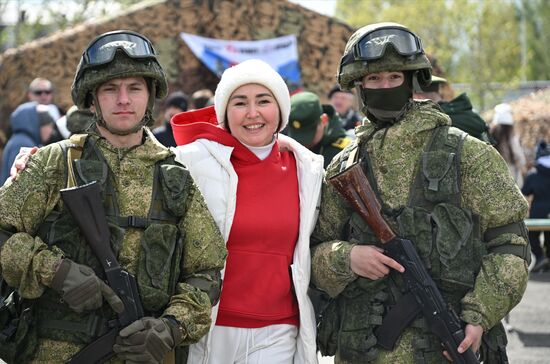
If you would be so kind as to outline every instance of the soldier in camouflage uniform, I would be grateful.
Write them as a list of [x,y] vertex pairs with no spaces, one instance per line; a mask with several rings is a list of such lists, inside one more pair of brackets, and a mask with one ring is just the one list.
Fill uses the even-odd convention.
[[76,134],[85,132],[90,125],[93,121],[94,114],[88,109],[78,109],[75,105],[67,111],[66,120],[66,126],[68,130],[71,134]]
[[414,90],[413,98],[418,99],[430,99],[439,105],[444,113],[446,113],[451,118],[452,126],[456,127],[481,140],[488,143],[495,144],[489,133],[489,129],[485,121],[478,113],[473,110],[472,104],[467,94],[463,93],[449,101],[444,101],[440,89],[449,83],[445,78],[432,75],[431,84],[418,90]]
[[146,126],[152,122],[152,110],[155,99],[165,97],[167,87],[165,76],[150,42],[138,33],[117,30],[97,37],[83,53],[72,88],[73,101],[81,109],[92,108],[95,122],[87,134],[73,136],[70,140],[46,146],[31,157],[24,172],[0,190],[0,226],[8,240],[3,239],[0,254],[2,277],[23,299],[20,307],[29,309],[30,315],[22,314],[16,333],[7,339],[1,336],[0,355],[7,361],[42,363],[65,362],[108,330],[107,323],[125,308],[122,302],[104,281],[103,268],[83,238],[71,215],[60,200],[59,189],[96,180],[101,184],[102,196],[111,234],[111,246],[122,267],[136,277],[145,317],[122,329],[116,341],[114,361],[158,363],[171,356],[180,363],[180,347],[199,340],[209,330],[211,305],[217,301],[221,287],[220,274],[226,254],[224,241],[188,171],[174,160],[174,154],[158,142]]
[[317,95],[311,92],[304,91],[294,95],[291,98],[291,107],[289,119],[288,135],[293,138],[313,152],[324,157],[324,167],[326,168],[335,155],[342,151],[345,147],[351,143],[351,138],[348,137],[333,106],[328,104],[322,105]]
[[[523,219],[527,211],[527,204],[510,175],[504,162],[492,147],[453,127],[449,118],[430,100],[412,101],[413,83],[428,84],[432,69],[417,36],[401,25],[393,23],[381,23],[360,28],[349,40],[339,68],[338,80],[343,90],[356,86],[368,119],[359,129],[357,140],[336,157],[327,169],[327,180],[345,168],[348,162],[360,162],[382,205],[382,214],[399,236],[410,239],[414,244],[426,267],[448,303],[463,321],[466,336],[459,346],[459,353],[471,347],[475,353],[479,349],[485,363],[507,363],[505,350],[506,340],[500,321],[520,300],[526,287],[528,247]],[[421,314],[401,332],[393,349],[388,351],[379,346],[376,331],[388,311],[407,293],[400,274],[404,267],[383,253],[383,247],[371,229],[330,184],[324,182],[319,218],[312,236],[312,283],[333,297],[322,314],[318,332],[318,347],[324,355],[336,355],[335,363],[446,363],[440,342],[429,330]]]

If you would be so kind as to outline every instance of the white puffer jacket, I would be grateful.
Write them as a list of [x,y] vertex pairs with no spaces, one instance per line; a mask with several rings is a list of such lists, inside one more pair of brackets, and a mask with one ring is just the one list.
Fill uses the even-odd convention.
[[[310,277],[310,270],[311,260],[309,246],[309,239],[316,222],[318,210],[322,180],[324,173],[322,156],[313,153],[293,139],[279,133],[278,139],[280,151],[289,150],[293,152],[297,163],[300,204],[300,218],[299,235],[295,250],[291,267],[293,280],[300,312],[300,323],[296,354],[294,360],[294,364],[317,364],[316,345],[316,332],[313,308],[307,293]],[[230,158],[233,148],[205,139],[199,139],[192,143],[175,148],[176,160],[188,167],[191,174],[203,195],[210,211],[227,243],[235,212],[238,177],[231,163]],[[207,347],[211,335],[207,335],[198,343],[191,346],[189,364],[208,363],[209,352]],[[213,307],[212,322],[216,321],[218,306]]]

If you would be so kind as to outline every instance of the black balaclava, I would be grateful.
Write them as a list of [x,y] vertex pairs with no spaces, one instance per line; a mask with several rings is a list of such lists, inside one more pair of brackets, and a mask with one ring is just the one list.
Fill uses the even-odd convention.
[[393,88],[368,89],[359,84],[358,86],[363,104],[363,112],[373,123],[384,125],[391,125],[398,121],[408,109],[409,104],[412,99],[412,72],[404,72],[404,80],[401,85]]

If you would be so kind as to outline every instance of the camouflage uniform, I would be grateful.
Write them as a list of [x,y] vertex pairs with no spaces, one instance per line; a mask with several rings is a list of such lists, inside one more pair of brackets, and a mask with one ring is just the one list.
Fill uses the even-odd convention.
[[[495,334],[483,335],[482,356],[487,345],[497,352],[506,342],[500,331],[500,321],[520,300],[527,285],[527,265],[522,254],[528,246],[524,230],[501,229],[505,226],[522,226],[528,206],[510,175],[505,164],[494,148],[452,127],[450,119],[431,101],[409,101],[402,115],[395,122],[383,124],[368,121],[356,129],[358,138],[332,161],[327,170],[327,180],[339,172],[354,148],[382,203],[385,218],[399,235],[411,239],[446,300],[466,323],[481,325],[486,333],[490,330]],[[421,315],[402,332],[393,350],[389,351],[378,346],[374,331],[382,322],[382,318],[405,292],[400,274],[392,269],[385,278],[373,280],[355,275],[350,266],[350,251],[356,244],[382,246],[370,228],[330,184],[324,182],[319,218],[312,236],[312,283],[333,298],[322,314],[318,332],[318,342],[323,354],[337,355],[335,363],[446,363],[439,341],[427,328]],[[441,195],[449,188],[458,197],[455,205],[446,201],[429,203],[430,189],[418,189],[417,181],[431,177],[426,172],[432,168],[439,173],[440,151],[435,151],[433,164],[430,159],[431,144],[439,130],[447,130],[449,136],[439,144],[444,145],[454,136],[463,141],[454,157],[459,170],[457,180],[448,186],[438,181]],[[485,362],[502,362],[503,358]]]
[[[85,140],[81,158],[72,164],[78,185],[97,179],[101,184],[104,204],[111,234],[111,246],[121,266],[135,276],[146,317],[172,316],[182,325],[183,345],[197,342],[210,328],[211,303],[210,290],[220,290],[219,272],[223,267],[226,254],[224,241],[199,191],[185,168],[174,161],[173,153],[157,141],[147,127],[143,127],[143,143],[127,148],[117,148],[100,135],[96,127],[92,126]],[[68,166],[66,140],[43,148],[30,158],[25,169],[16,180],[0,189],[0,229],[14,234],[0,247],[0,262],[2,277],[27,302],[33,302],[33,311],[28,338],[30,362],[38,363],[64,362],[107,330],[104,321],[117,317],[106,301],[99,309],[77,313],[71,310],[51,287],[59,262],[65,258],[93,268],[97,277],[104,277],[103,269],[89,248],[61,200],[59,191],[67,186]],[[110,215],[109,208],[116,206],[116,213]],[[163,73],[157,72],[154,76],[161,79]],[[130,220],[144,222],[140,226]],[[121,61],[116,66],[123,69]],[[138,62],[127,59],[126,63]],[[114,357],[113,362],[122,361]],[[155,217],[164,214],[160,219]]]
[[333,107],[328,105],[322,105],[329,118],[329,121],[323,137],[319,144],[311,149],[314,153],[323,155],[324,159],[324,167],[327,167],[332,159],[347,146],[351,143],[351,139],[347,136],[339,118]]
[[[358,128],[358,142],[360,150],[367,148],[380,194],[384,202],[393,210],[407,206],[413,181],[420,156],[431,134],[437,126],[450,124],[450,120],[438,111],[430,102],[416,103],[402,121],[386,130],[377,130],[369,141],[365,140],[375,129],[371,123]],[[522,220],[527,212],[527,205],[514,182],[510,177],[506,166],[493,148],[471,137],[466,137],[463,147],[461,163],[462,177],[462,205],[480,217],[481,231]],[[312,282],[335,298],[343,293],[348,285],[359,278],[350,269],[349,254],[353,245],[364,243],[346,241],[352,212],[349,206],[331,186],[324,184],[319,219],[312,237]],[[521,258],[510,254],[488,254],[483,257],[481,270],[475,280],[475,287],[463,297],[461,317],[465,322],[479,324],[487,331],[500,321],[520,300],[527,284],[526,262]],[[394,351],[390,352],[381,349],[378,358],[372,363],[413,363],[414,337],[418,335],[418,328],[409,328],[404,331]],[[524,237],[508,234],[486,242],[488,247],[508,243],[526,246]],[[327,179],[338,172],[344,153],[340,153],[327,169]],[[367,318],[346,316],[341,330]]]
[[[64,252],[54,246],[50,247],[36,235],[41,224],[48,215],[61,204],[59,190],[65,187],[66,177],[66,159],[58,143],[42,149],[30,159],[27,167],[15,182],[0,190],[0,227],[5,230],[18,231],[3,246],[0,254],[3,278],[11,285],[18,288],[21,295],[26,298],[38,298],[48,291],[55,272],[55,263],[65,256]],[[193,277],[201,277],[201,272],[223,268],[225,249],[223,240],[197,188],[189,177],[187,185],[186,213],[177,224],[185,246],[181,263],[181,274],[176,290],[163,314],[172,315],[183,324],[187,335],[185,343],[195,342],[208,332],[210,321],[210,302],[207,294],[185,282]],[[128,149],[118,149],[96,134],[92,134],[88,137],[95,140],[115,177],[121,216],[147,216],[151,202],[154,164],[170,156],[171,152],[158,143],[149,132],[143,145]],[[138,262],[143,249],[141,249],[143,230],[129,227],[124,233],[118,257],[120,264],[131,273],[136,274]],[[33,362],[54,361],[65,361],[77,352],[84,345],[44,338],[40,340],[39,347]]]

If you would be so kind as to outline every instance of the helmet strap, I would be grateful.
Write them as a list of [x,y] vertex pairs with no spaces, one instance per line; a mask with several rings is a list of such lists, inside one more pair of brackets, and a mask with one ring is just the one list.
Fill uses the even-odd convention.
[[417,70],[412,73],[412,84],[413,90],[420,90],[424,89],[420,86],[418,79],[419,71]]
[[156,83],[154,79],[147,77],[145,79],[148,86],[149,94],[148,102],[146,112],[142,121],[141,126],[153,126],[155,121],[153,117],[153,111],[155,103],[156,95]]

